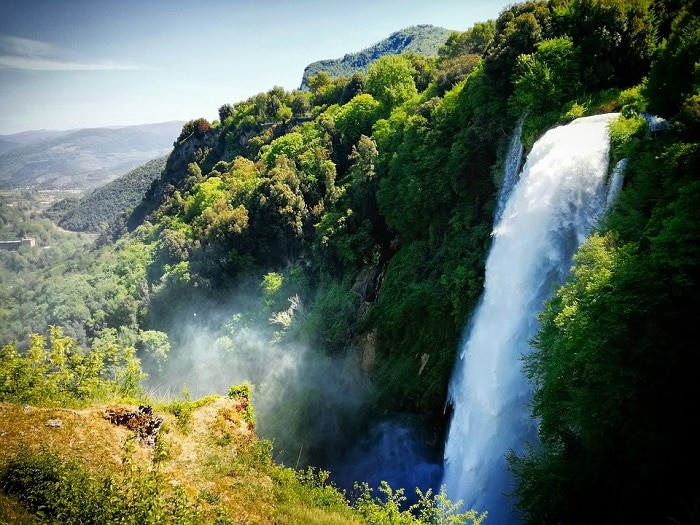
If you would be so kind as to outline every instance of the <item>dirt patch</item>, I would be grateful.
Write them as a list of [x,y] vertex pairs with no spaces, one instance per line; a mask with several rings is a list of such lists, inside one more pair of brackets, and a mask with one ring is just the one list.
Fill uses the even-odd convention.
[[139,405],[138,409],[131,409],[127,407],[109,407],[103,414],[103,418],[116,425],[122,425],[135,432],[139,440],[146,445],[150,447],[155,446],[159,431],[163,423],[163,417],[154,415],[151,405]]
[[[0,403],[0,463],[16,455],[22,447],[38,450],[41,446],[65,458],[82,458],[87,466],[99,471],[108,463],[116,466],[122,464],[128,442],[134,438],[134,432],[126,427],[120,427],[112,424],[102,417],[107,407],[101,406],[81,410],[41,408]],[[144,446],[133,448],[129,452],[137,460],[146,462],[150,461],[150,450]]]

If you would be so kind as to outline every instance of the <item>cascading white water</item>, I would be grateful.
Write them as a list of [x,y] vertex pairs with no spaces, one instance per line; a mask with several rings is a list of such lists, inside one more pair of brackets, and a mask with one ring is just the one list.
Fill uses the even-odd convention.
[[521,357],[530,351],[530,341],[537,331],[537,316],[556,285],[562,283],[570,268],[573,254],[607,206],[606,180],[610,144],[607,126],[619,114],[608,114],[578,119],[566,125],[551,129],[536,142],[527,158],[520,177],[494,227],[492,245],[486,264],[484,291],[468,327],[449,390],[449,399],[454,411],[445,445],[443,481],[448,498],[454,502],[462,500],[465,508],[488,512],[488,525],[518,523],[511,511],[514,501],[506,495],[512,491],[512,478],[507,469],[506,455],[511,451],[522,454],[526,442],[536,443],[537,423],[532,419],[528,406],[532,391],[522,369]]
[[518,176],[521,168],[524,149],[521,139],[523,124],[523,118],[518,123],[510,143],[508,153],[505,160],[503,183],[500,191],[494,220],[494,224],[497,224],[501,218],[507,202],[518,180]]
[[614,203],[622,187],[624,180],[624,175],[628,162],[628,158],[623,158],[617,162],[610,177],[610,181],[608,185],[608,190],[606,204],[606,209],[610,208]]

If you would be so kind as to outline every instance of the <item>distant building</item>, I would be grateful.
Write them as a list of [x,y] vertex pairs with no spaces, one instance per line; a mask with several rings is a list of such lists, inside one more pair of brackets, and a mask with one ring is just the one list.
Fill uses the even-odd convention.
[[4,241],[0,241],[0,250],[16,251],[22,246],[36,247],[36,242],[34,238],[23,238],[20,240]]

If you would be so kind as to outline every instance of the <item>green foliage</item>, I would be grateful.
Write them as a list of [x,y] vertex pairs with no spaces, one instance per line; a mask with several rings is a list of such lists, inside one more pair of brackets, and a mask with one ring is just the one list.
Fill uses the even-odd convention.
[[248,383],[244,383],[239,385],[232,385],[229,391],[228,396],[232,398],[245,398],[250,399],[252,391],[252,385]]
[[[212,126],[202,119],[187,123],[164,170],[127,221],[113,226],[92,252],[86,239],[68,238],[32,214],[36,207],[25,197],[0,209],[0,237],[35,234],[44,250],[0,253],[0,331],[6,344],[15,337],[22,342],[3,348],[12,372],[39,398],[60,383],[84,397],[96,387],[86,378],[81,387],[45,364],[89,353],[90,346],[106,357],[136,345],[148,356],[188,354],[182,315],[212,335],[225,359],[245,358],[263,368],[259,344],[313,343],[318,361],[343,358],[358,332],[376,334],[375,356],[367,371],[375,386],[368,414],[399,410],[426,414],[436,435],[444,430],[444,400],[461,332],[480,295],[502,157],[517,119],[529,109],[522,136],[526,149],[551,125],[588,114],[620,110],[624,117],[612,124],[613,159],[629,158],[623,191],[597,236],[581,249],[571,281],[548,307],[531,372],[541,392],[534,409],[542,414],[544,448],[514,462],[524,511],[536,523],[595,520],[596,503],[609,494],[628,502],[626,521],[649,502],[671,502],[675,493],[693,504],[694,496],[672,467],[695,455],[683,425],[696,394],[683,370],[694,371],[690,350],[677,334],[696,342],[697,183],[699,110],[696,5],[679,2],[556,0],[509,5],[498,18],[445,38],[436,59],[407,53],[354,65],[351,73],[304,73],[307,90],[288,92],[278,87],[219,109],[220,122]],[[285,498],[293,499],[303,478],[320,507],[338,498],[322,475],[280,472],[269,474]],[[136,362],[124,352],[132,368],[106,361],[98,376],[132,393],[138,384]],[[50,324],[61,325],[77,345],[64,352],[22,339],[26,333],[43,333]],[[368,496],[366,509],[376,518],[409,519],[400,507],[403,492],[392,491],[379,502]],[[193,319],[203,297],[216,313],[235,293],[252,291],[255,301],[234,311]],[[248,458],[226,464],[238,473],[243,461],[272,473],[271,447],[260,443]],[[646,107],[670,118],[670,132],[651,135],[640,114]],[[172,404],[184,429],[195,405],[188,399]],[[305,386],[306,409],[319,399],[318,390]],[[248,337],[259,322],[265,325],[258,340]],[[306,414],[303,431],[315,432]],[[659,50],[656,34],[669,39]],[[285,516],[289,523],[314,520]],[[277,440],[289,437],[285,426]]]
[[293,161],[282,155],[277,158],[275,166],[261,182],[251,200],[250,209],[250,234],[257,244],[256,254],[263,261],[269,261],[271,254],[290,255],[297,252],[303,239],[304,228],[309,217],[309,210],[303,197],[300,174]]
[[439,494],[433,495],[431,489],[424,493],[417,488],[418,502],[409,506],[404,505],[407,499],[402,488],[393,490],[387,482],[382,481],[378,489],[382,496],[373,496],[371,488],[365,483],[355,485],[355,491],[359,493],[353,505],[368,525],[421,525],[426,524],[455,525],[468,524],[479,525],[486,519],[487,513],[478,514],[474,509],[457,515],[456,512],[462,504],[461,502],[454,504],[448,500],[443,486]]
[[44,450],[34,452],[24,449],[3,468],[0,480],[4,492],[15,497],[41,518],[68,525],[89,523],[102,524],[112,523],[139,524],[194,524],[203,522],[203,515],[182,489],[172,489],[161,474],[156,471],[150,473],[132,469],[119,476],[109,474],[99,477],[90,474],[82,464],[74,461],[63,461],[56,455]]
[[454,503],[447,498],[445,487],[443,485],[438,494],[433,494],[432,489],[428,489],[424,494],[418,487],[416,490],[419,500],[414,506],[414,512],[417,511],[419,519],[424,523],[428,524],[449,525],[461,525],[470,522],[474,525],[480,525],[487,517],[489,512],[485,511],[480,513],[474,510],[470,510],[466,512],[458,514],[457,512],[462,506],[461,500]]
[[81,405],[118,396],[130,398],[141,393],[139,383],[145,377],[133,348],[120,346],[113,342],[98,340],[90,352],[82,351],[72,339],[63,335],[61,328],[53,326],[51,330],[49,344],[44,337],[36,334],[31,335],[29,348],[20,355],[14,342],[0,348],[0,360],[3,365],[3,371],[0,375],[0,399],[19,404],[29,403],[40,406],[64,406]]
[[[166,157],[161,157],[153,160],[131,171],[80,199],[76,201],[61,213],[57,223],[63,228],[74,231],[97,232],[103,232],[106,226],[114,222],[141,202],[154,180],[160,177],[166,165]],[[62,203],[58,203],[51,208],[54,208]]]
[[348,269],[361,267],[367,260],[367,254],[371,253],[374,243],[371,234],[371,224],[367,221],[360,220],[351,208],[343,212],[333,212],[326,214],[316,226],[320,236],[320,246],[318,250],[318,255],[323,258],[329,269],[342,268]]
[[[97,277],[86,269],[96,261],[92,251],[93,239],[85,235],[60,231],[50,221],[36,216],[36,210],[41,208],[41,200],[53,198],[48,194],[14,193],[2,196],[0,200],[13,206],[0,204],[0,223],[4,224],[1,235],[6,239],[17,239],[27,236],[35,238],[36,248],[24,247],[17,251],[0,251],[0,280],[3,284],[3,289],[0,293],[0,345],[9,343],[13,339],[19,341],[20,351],[26,346],[30,333],[46,333],[50,324],[61,325],[66,333],[84,347],[91,332],[91,321],[97,309],[104,311],[110,299],[101,295],[101,287],[95,284]],[[111,276],[112,281],[117,280],[121,276]],[[120,305],[126,309],[131,305]]]
[[235,400],[240,404],[242,417],[245,422],[252,428],[255,427],[256,421],[254,408],[251,402],[253,386],[249,383],[245,383],[231,386],[228,393],[228,397]]
[[649,129],[646,121],[642,115],[637,114],[629,117],[621,116],[610,124],[609,128],[612,148],[618,158],[627,157],[631,149],[630,141],[634,140],[640,140],[648,133]]
[[574,0],[553,6],[552,15],[559,32],[568,35],[579,52],[580,66],[580,78],[588,92],[608,87],[628,87],[638,84],[648,70],[655,50],[656,16],[650,9],[651,1],[616,1],[594,2],[583,0]]
[[389,55],[381,58],[372,64],[368,70],[367,89],[382,105],[386,112],[407,101],[417,94],[417,91],[413,77],[415,70],[407,58],[400,56]]
[[514,65],[520,55],[533,53],[538,42],[544,39],[552,37],[551,30],[551,15],[547,3],[539,1],[531,1],[512,5],[502,11],[496,21],[495,31],[492,44],[487,47],[484,64],[486,73],[496,89],[507,95],[511,92],[511,81]]
[[675,116],[681,108],[686,98],[697,94],[700,87],[700,76],[697,65],[700,60],[700,18],[688,8],[683,10],[674,22],[672,31],[667,42],[662,47],[658,57],[651,68],[645,92],[649,102],[650,110],[669,118]]
[[379,113],[380,103],[373,98],[372,95],[364,93],[356,96],[338,110],[334,115],[335,127],[342,135],[344,141],[349,144],[354,144],[359,140],[361,135],[370,135],[373,124],[379,119]]
[[189,256],[188,240],[186,235],[183,231],[166,228],[161,232],[160,236],[163,248],[163,254],[167,260],[168,263],[175,264],[188,260]]
[[191,400],[189,391],[186,386],[183,386],[183,399],[176,399],[165,405],[162,410],[170,412],[177,418],[177,427],[184,435],[189,432],[193,414],[196,409],[206,405],[216,400],[220,396],[216,395],[209,395],[196,400]]
[[439,48],[438,55],[441,59],[453,59],[461,55],[470,54],[482,55],[493,40],[496,26],[494,20],[487,20],[489,21],[475,23],[474,26],[463,32],[454,32],[449,36],[444,45]]
[[587,112],[587,107],[585,104],[581,104],[577,102],[572,102],[565,107],[565,111],[563,115],[563,120],[566,122],[572,121],[578,118],[585,116]]
[[308,466],[306,470],[295,470],[294,474],[299,483],[305,490],[306,496],[311,504],[318,507],[338,507],[343,505],[347,505],[347,501],[343,493],[333,485],[330,479],[331,472],[322,469],[318,469]]
[[[271,441],[255,440],[250,443],[229,447],[204,454],[204,472],[193,469],[187,481],[204,486],[198,492],[172,482],[162,465],[152,470],[141,469],[128,458],[122,467],[97,473],[79,460],[66,460],[42,447],[38,451],[23,447],[0,468],[0,485],[6,498],[16,507],[18,503],[33,512],[35,519],[17,523],[42,523],[47,521],[70,524],[88,523],[103,524],[119,523],[134,524],[233,524],[244,512],[249,521],[316,524],[320,525],[358,523],[358,518],[342,493],[330,483],[328,472],[311,468],[301,471],[274,465],[271,459]],[[9,517],[21,515],[16,509]],[[0,517],[4,509],[0,505]]]
[[578,53],[571,40],[567,37],[540,41],[534,54],[523,54],[517,57],[514,67],[513,80],[514,92],[509,101],[517,116],[525,112],[537,113],[547,109],[554,109],[560,107],[565,101],[576,95],[580,88]]
[[205,134],[211,130],[211,125],[207,120],[203,118],[191,120],[184,124],[180,134],[176,140],[175,145],[181,144],[192,137],[197,138],[202,138]]
[[[519,482],[515,493],[527,523],[585,523],[596,519],[597,510],[590,508],[591,494],[597,494],[599,505],[611,510],[607,517],[613,521],[657,521],[668,517],[679,522],[697,520],[697,491],[695,485],[679,481],[694,473],[695,436],[683,422],[698,392],[692,372],[698,329],[693,320],[698,310],[698,204],[699,187],[694,170],[700,160],[698,145],[659,139],[628,142],[627,183],[601,233],[591,236],[576,256],[570,279],[547,305],[540,319],[541,327],[534,341],[536,351],[526,358],[526,369],[535,386],[533,414],[540,422],[539,436],[542,447],[532,447],[521,457],[511,456],[508,461]],[[621,127],[638,125],[622,120]]]
[[189,221],[193,218],[198,217],[203,213],[205,209],[210,207],[217,201],[223,198],[226,194],[227,186],[221,178],[215,176],[210,177],[198,184],[193,188],[191,196],[185,201],[185,213]]
[[[342,77],[351,77],[357,73],[366,73],[369,66],[381,57],[406,53],[414,53],[421,56],[434,57],[438,55],[438,51],[452,33],[450,30],[429,25],[418,25],[393,33],[387,38],[368,48],[356,53],[350,53],[337,60],[323,60],[309,64],[304,71],[302,84],[310,87],[312,91],[317,92],[319,75],[323,75],[328,81]],[[316,83],[311,79],[316,77]]]
[[619,95],[619,103],[621,107],[620,110],[623,115],[628,118],[637,113],[641,113],[645,109],[646,101],[643,96],[642,90],[643,90],[642,84],[628,89],[622,90]]
[[476,69],[481,63],[481,59],[480,55],[474,54],[460,54],[455,57],[444,60],[439,63],[434,71],[436,96],[444,96],[446,92],[453,88],[468,77],[470,73]]
[[349,289],[344,283],[330,282],[319,288],[316,294],[312,311],[304,320],[301,330],[312,345],[321,345],[332,353],[340,352],[346,345],[352,333],[356,321],[360,298],[357,293]]
[[261,159],[265,164],[268,169],[272,169],[279,155],[284,155],[290,159],[296,158],[304,146],[304,138],[302,134],[297,132],[290,132],[274,140],[268,145],[264,146],[261,150],[260,155]]
[[260,454],[260,462],[257,466],[270,477],[274,485],[275,498],[273,515],[268,519],[279,523],[321,525],[361,524],[358,514],[350,507],[343,491],[337,489],[329,479],[330,472],[311,467],[301,470],[272,465],[269,456],[271,442],[261,441],[259,446],[253,444],[251,454]]
[[276,310],[279,306],[279,298],[276,297],[282,286],[284,280],[282,274],[275,272],[271,272],[264,275],[261,284],[261,288],[265,305],[271,310]]
[[431,406],[435,409],[444,401],[446,384],[442,382],[448,377],[452,366],[455,347],[453,343],[462,327],[462,319],[456,321],[449,314],[450,305],[446,298],[446,290],[432,270],[440,265],[428,256],[426,244],[415,242],[402,248],[392,259],[387,269],[376,309],[371,310],[372,324],[377,327],[377,371],[381,386],[380,393],[388,402],[397,404],[406,403],[428,413]]

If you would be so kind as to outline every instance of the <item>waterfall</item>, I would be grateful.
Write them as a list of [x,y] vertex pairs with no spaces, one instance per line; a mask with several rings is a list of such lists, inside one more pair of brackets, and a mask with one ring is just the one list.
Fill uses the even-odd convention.
[[624,180],[624,175],[628,162],[628,158],[623,158],[617,162],[611,175],[609,183],[606,204],[606,210],[612,207],[622,187]]
[[453,412],[445,446],[443,483],[449,500],[465,502],[462,508],[488,512],[488,524],[493,525],[518,523],[512,513],[513,501],[507,494],[513,490],[513,479],[507,469],[506,456],[511,450],[521,455],[526,441],[536,444],[538,423],[532,419],[528,406],[533,391],[522,370],[521,357],[530,351],[530,341],[537,331],[537,316],[547,298],[568,273],[574,253],[605,209],[609,191],[606,182],[610,144],[607,126],[619,114],[607,114],[577,119],[566,125],[551,129],[535,143],[522,168],[522,173],[495,224],[491,249],[487,259],[483,294],[468,326],[449,389],[449,399]]
[[500,190],[495,214],[494,223],[498,223],[503,213],[503,211],[513,189],[517,183],[519,171],[522,164],[522,159],[524,148],[521,139],[523,124],[523,119],[520,119],[517,125],[509,146],[505,161],[503,183]]

